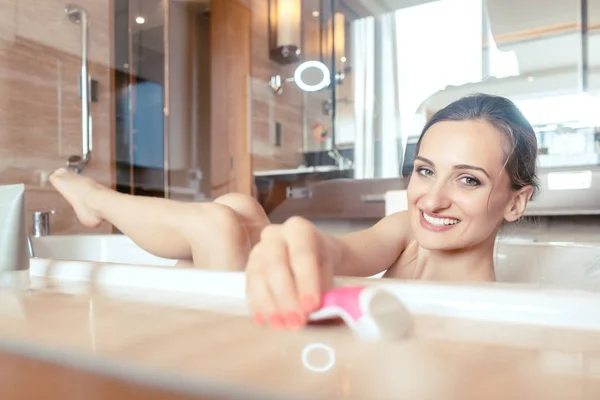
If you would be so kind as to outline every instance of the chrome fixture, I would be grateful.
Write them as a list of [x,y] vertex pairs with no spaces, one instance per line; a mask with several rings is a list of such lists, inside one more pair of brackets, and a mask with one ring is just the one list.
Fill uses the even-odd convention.
[[579,65],[580,73],[580,83],[582,92],[589,92],[589,52],[588,48],[589,38],[589,25],[588,4],[588,0],[580,0],[580,11],[581,47],[581,61]]
[[[50,234],[50,223],[49,219],[50,215],[55,214],[54,210],[49,211],[37,211],[33,213],[33,226],[32,224],[33,237],[37,238],[42,236],[46,236]],[[35,257],[33,244],[32,237],[28,235],[28,247],[30,259]]]
[[[300,64],[296,69],[293,77],[282,79],[280,75],[275,75],[270,78],[269,85],[275,94],[281,94],[283,87],[283,83],[294,82],[302,90],[306,92],[317,92],[330,86],[331,82],[331,73],[326,65],[319,61],[312,60],[310,61],[306,61]],[[315,84],[307,84],[302,78],[302,74],[307,70],[313,68],[319,70],[322,74],[322,80]]]
[[344,170],[352,168],[353,164],[352,160],[343,156],[339,151],[338,147],[333,147],[333,149],[328,151],[328,156],[335,160],[336,165],[340,170]]
[[46,236],[50,234],[50,222],[49,220],[50,216],[56,212],[53,210],[50,211],[38,211],[34,212],[33,217],[33,224],[32,229],[34,237]]
[[28,244],[29,256],[30,258],[34,258],[35,257],[33,248],[33,244],[32,241],[31,236],[28,236]]
[[65,8],[65,13],[70,21],[81,26],[81,73],[80,80],[81,102],[82,151],[82,155],[74,155],[69,157],[67,163],[68,168],[78,173],[82,172],[89,162],[91,158],[92,150],[92,119],[90,111],[91,95],[91,83],[88,68],[88,15],[86,10],[73,4],[68,4]]

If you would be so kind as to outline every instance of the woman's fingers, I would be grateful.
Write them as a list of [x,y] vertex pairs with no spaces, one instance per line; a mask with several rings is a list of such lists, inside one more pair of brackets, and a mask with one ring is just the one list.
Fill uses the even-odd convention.
[[293,274],[289,264],[288,253],[286,243],[282,235],[278,235],[269,240],[269,263],[265,271],[265,277],[271,293],[277,308],[277,315],[272,317],[277,321],[283,321],[288,327],[300,327],[304,322],[304,317],[300,307],[296,291],[296,287]]
[[276,313],[277,307],[268,287],[266,278],[263,277],[262,271],[258,271],[254,269],[249,269],[246,281],[246,292],[248,304],[253,314],[254,319],[257,324],[262,325],[269,322],[270,316]]
[[300,327],[304,321],[297,298],[295,284],[291,269],[289,265],[286,243],[282,234],[281,225],[271,225],[261,233],[261,240],[255,247],[251,253],[247,268],[248,301],[252,310],[264,318],[264,321],[277,328],[286,326],[295,327]]
[[292,218],[284,225],[283,232],[287,245],[289,262],[295,281],[295,287],[303,312],[307,314],[314,311],[320,306],[321,300],[320,257],[320,245],[318,235],[312,224],[308,221],[301,218]]
[[283,225],[270,225],[262,231],[260,241],[251,252],[246,270],[247,278],[247,294],[250,307],[253,311],[258,322],[267,322],[276,327],[300,327],[306,322],[308,314],[318,309],[321,303],[321,296],[328,283],[322,281],[332,274],[321,270],[329,266],[320,265],[326,260],[323,243],[318,232],[310,222],[299,217],[290,219]]

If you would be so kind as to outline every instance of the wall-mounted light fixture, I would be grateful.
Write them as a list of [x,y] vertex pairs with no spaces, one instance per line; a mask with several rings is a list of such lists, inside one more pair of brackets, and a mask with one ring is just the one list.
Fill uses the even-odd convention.
[[281,64],[289,64],[298,61],[301,51],[301,0],[268,0],[269,14],[269,30],[270,58],[275,61]]

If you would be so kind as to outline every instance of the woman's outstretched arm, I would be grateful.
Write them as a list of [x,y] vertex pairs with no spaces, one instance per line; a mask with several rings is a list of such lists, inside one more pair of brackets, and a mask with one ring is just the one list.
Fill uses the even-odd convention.
[[366,277],[374,275],[386,270],[399,258],[411,239],[411,232],[407,212],[400,212],[385,217],[376,224],[368,229],[344,235],[337,238],[324,234],[334,260],[333,265],[334,275]]

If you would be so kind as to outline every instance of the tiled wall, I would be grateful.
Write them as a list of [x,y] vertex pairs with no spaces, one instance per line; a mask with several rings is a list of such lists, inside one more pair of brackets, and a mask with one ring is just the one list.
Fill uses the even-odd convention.
[[[81,38],[80,27],[67,19],[64,12],[65,0],[17,0],[4,0],[0,0],[0,184],[26,183],[26,200],[28,204],[28,224],[31,229],[31,212],[39,210],[55,210],[56,214],[51,217],[51,233],[111,232],[111,226],[104,224],[95,230],[85,229],[79,225],[71,208],[47,182],[47,175],[58,167],[64,166],[69,156],[81,154],[81,111],[78,82],[80,71]],[[111,126],[112,117],[110,67],[111,9],[109,0],[79,0],[77,4],[87,9],[90,17],[90,71],[92,78],[98,81],[99,100],[90,106],[93,117],[93,159],[84,174],[108,185],[112,184],[111,173],[112,141]]]

